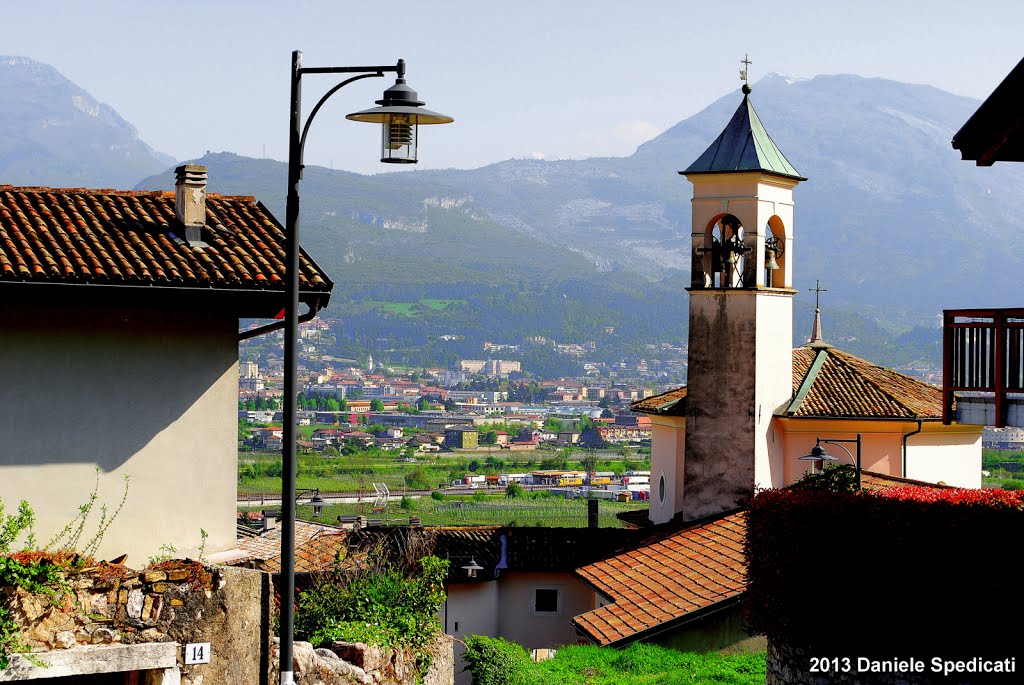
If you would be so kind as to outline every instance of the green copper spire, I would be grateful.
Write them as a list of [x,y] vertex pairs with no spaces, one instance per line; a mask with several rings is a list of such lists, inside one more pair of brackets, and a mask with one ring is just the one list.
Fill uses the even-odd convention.
[[750,87],[746,83],[743,87],[743,101],[724,130],[699,158],[684,171],[678,172],[683,175],[694,174],[759,171],[796,179],[801,181],[805,180],[786,158],[772,140],[759,119],[749,99]]

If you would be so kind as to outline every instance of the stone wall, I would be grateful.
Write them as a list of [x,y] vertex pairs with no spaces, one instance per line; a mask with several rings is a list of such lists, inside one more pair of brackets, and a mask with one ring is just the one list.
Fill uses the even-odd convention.
[[[406,650],[374,647],[358,643],[337,642],[330,648],[314,648],[308,642],[295,642],[293,646],[294,672],[297,685],[413,685],[416,681],[415,656]],[[422,681],[422,685],[454,685],[454,658],[453,643],[448,636],[440,635],[429,651],[433,657],[430,669]],[[275,638],[270,675],[271,682],[278,682],[278,644]]]
[[[34,657],[45,664],[61,664],[62,673],[75,674],[170,669],[178,671],[182,685],[212,682],[260,685],[267,682],[267,659],[271,638],[271,600],[269,577],[261,572],[227,567],[210,567],[194,562],[169,562],[143,572],[106,564],[69,575],[70,592],[52,597],[28,593],[20,588],[4,588],[24,641],[32,648]],[[209,663],[185,665],[184,644],[208,643]],[[115,648],[125,658],[107,670],[94,663],[97,647]],[[173,645],[173,661],[168,665],[162,648],[160,660],[149,659],[147,645]],[[44,668],[34,677],[28,660],[21,660],[22,679],[47,676]]]

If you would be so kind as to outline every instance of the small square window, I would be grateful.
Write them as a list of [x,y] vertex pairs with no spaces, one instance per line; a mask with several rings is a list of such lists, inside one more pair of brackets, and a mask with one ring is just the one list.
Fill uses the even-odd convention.
[[535,613],[558,613],[560,609],[559,604],[559,594],[557,589],[553,588],[538,588],[535,590],[534,609]]

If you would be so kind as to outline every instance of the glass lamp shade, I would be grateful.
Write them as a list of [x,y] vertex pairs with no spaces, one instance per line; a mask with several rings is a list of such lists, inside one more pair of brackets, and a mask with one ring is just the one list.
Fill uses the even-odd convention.
[[417,163],[417,155],[418,125],[412,122],[413,117],[406,114],[394,114],[389,117],[389,121],[382,123],[381,163]]

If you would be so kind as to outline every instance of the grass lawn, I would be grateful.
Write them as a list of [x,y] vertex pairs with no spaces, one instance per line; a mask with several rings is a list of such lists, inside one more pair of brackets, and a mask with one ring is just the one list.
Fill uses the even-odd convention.
[[619,685],[627,682],[633,685],[691,685],[695,683],[718,683],[734,685],[763,685],[766,677],[766,653],[732,655],[685,653],[646,644],[638,643],[621,650],[592,646],[571,646],[559,650],[554,658],[535,665],[539,682],[558,683],[562,685]]

